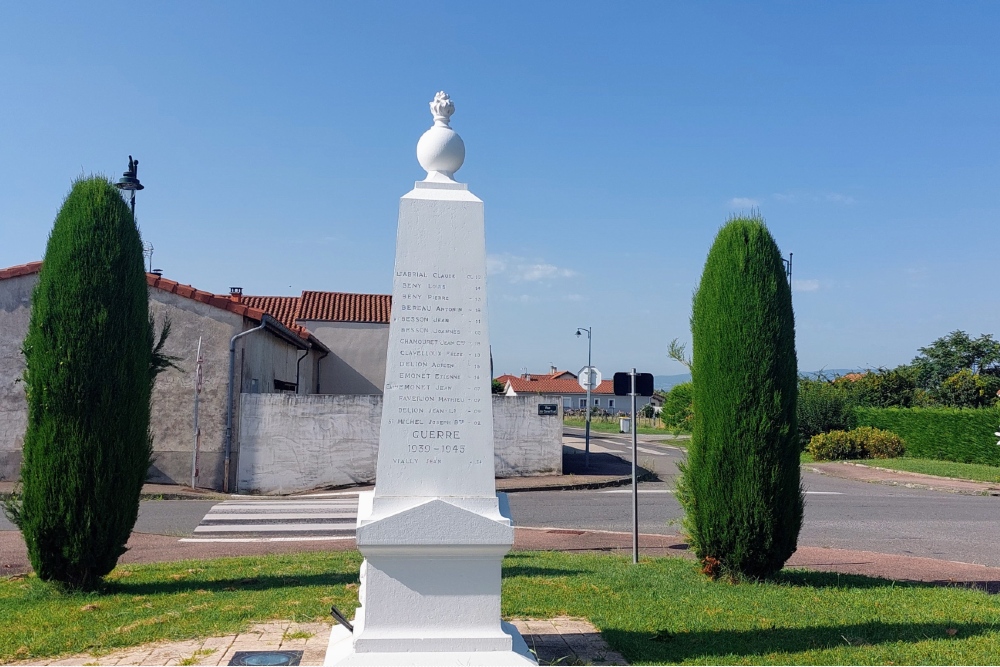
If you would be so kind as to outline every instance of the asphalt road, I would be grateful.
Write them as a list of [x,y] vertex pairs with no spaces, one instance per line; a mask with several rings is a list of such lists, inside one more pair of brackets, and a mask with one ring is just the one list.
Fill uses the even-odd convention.
[[[845,480],[804,472],[803,481],[807,493],[805,520],[799,544],[944,559],[1000,567],[1000,498],[904,488]],[[516,523],[520,526],[619,531],[631,530],[631,496],[628,487],[585,491],[526,492],[510,494],[509,498]],[[648,442],[640,444],[639,462],[656,471],[663,481],[640,484],[640,531],[646,533],[677,534],[681,510],[672,493],[676,464],[685,451]],[[189,537],[215,501],[142,501],[136,532]],[[618,455],[628,461],[631,449],[628,438],[602,435],[593,437],[592,451]],[[0,514],[0,531],[16,529]],[[569,438],[570,442],[582,449],[582,438]]]
[[[1000,497],[963,495],[949,492],[914,489],[846,480],[805,472],[802,480],[806,491],[805,519],[799,541],[801,545],[850,549],[952,560],[1000,567]],[[541,492],[510,495],[512,512],[518,525],[527,526],[623,531],[631,531],[631,494],[626,488],[587,491]],[[682,513],[671,492],[677,461],[683,459],[684,451],[650,443],[640,443],[639,462],[653,468],[664,481],[640,484],[640,532],[670,534],[679,532],[676,523]],[[592,438],[592,451],[615,453],[630,460],[631,446],[628,437],[602,435]],[[574,446],[583,447],[582,438],[573,438]]]

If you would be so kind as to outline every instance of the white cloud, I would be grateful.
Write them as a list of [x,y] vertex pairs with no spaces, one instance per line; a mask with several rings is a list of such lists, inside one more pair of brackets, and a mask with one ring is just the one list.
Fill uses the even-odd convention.
[[760,203],[759,201],[751,198],[740,197],[736,197],[731,199],[729,203],[732,208],[744,209],[749,208],[755,208],[759,207]]
[[840,193],[832,192],[821,193],[813,192],[800,192],[798,193],[775,193],[770,197],[776,201],[789,203],[801,201],[820,203],[832,203],[846,205],[851,205],[857,202],[854,197]]
[[578,275],[576,271],[566,268],[559,267],[547,262],[506,254],[500,255],[488,255],[487,260],[487,271],[492,276],[504,276],[509,283],[532,282],[573,277]]
[[838,193],[828,193],[825,197],[826,201],[848,205],[853,204],[857,201],[853,197],[846,195]]
[[792,279],[792,287],[793,291],[805,292],[816,291],[820,289],[820,283],[817,279],[801,280]]

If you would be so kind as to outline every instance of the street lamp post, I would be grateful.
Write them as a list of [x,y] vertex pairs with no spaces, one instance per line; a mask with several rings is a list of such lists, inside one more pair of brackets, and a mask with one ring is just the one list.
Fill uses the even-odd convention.
[[137,172],[138,160],[134,160],[130,154],[128,170],[123,175],[121,179],[115,185],[119,190],[129,192],[129,201],[133,218],[135,214],[135,191],[145,189],[137,177]]
[[591,391],[593,384],[593,373],[591,365],[592,335],[592,328],[577,327],[576,336],[580,337],[585,330],[588,338],[588,357],[587,368],[588,376],[586,390],[585,445],[585,468],[589,468],[590,442],[591,412]]

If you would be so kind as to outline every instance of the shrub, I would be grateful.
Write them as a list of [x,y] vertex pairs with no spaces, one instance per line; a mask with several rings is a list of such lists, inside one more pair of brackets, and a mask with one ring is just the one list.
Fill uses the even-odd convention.
[[661,412],[661,418],[666,427],[690,431],[693,412],[693,385],[690,381],[673,386],[668,393]]
[[917,386],[915,370],[905,366],[892,370],[883,368],[867,371],[849,382],[842,378],[836,382],[843,383],[853,404],[868,407],[912,407]]
[[993,435],[1000,423],[1000,408],[967,409],[935,407],[902,409],[898,408],[855,408],[857,424],[888,430],[898,434],[906,442],[908,455],[915,457],[1000,466],[1000,450]]
[[995,383],[986,381],[987,379],[967,369],[963,369],[945,379],[936,390],[931,393],[932,398],[942,406],[960,408],[978,408],[993,404],[996,397],[996,390],[992,388]]
[[821,379],[801,378],[799,382],[799,389],[797,407],[797,420],[801,446],[804,448],[812,436],[832,430],[845,430],[853,427],[854,413],[847,389],[841,384]]
[[719,233],[709,253],[693,305],[693,435],[677,492],[685,512],[684,527],[701,563],[719,562],[715,571],[732,576],[758,578],[775,575],[794,551],[802,521],[803,503],[799,466],[800,447],[796,427],[797,370],[791,295],[778,247],[759,216],[729,220]]
[[8,505],[8,512],[23,533],[32,566],[39,577],[79,589],[93,588],[114,566],[122,553],[137,517],[139,496],[152,457],[149,430],[150,395],[156,371],[151,364],[154,339],[148,312],[148,297],[140,236],[131,213],[112,184],[101,177],[77,180],[57,216],[47,245],[44,261],[34,294],[29,329],[22,348],[26,359],[25,383],[28,403],[28,424],[24,440],[20,495]]
[[808,451],[817,460],[843,460],[877,458],[894,458],[902,455],[905,450],[905,444],[899,436],[892,432],[870,427],[862,427],[848,431],[838,430],[814,435],[809,442]]

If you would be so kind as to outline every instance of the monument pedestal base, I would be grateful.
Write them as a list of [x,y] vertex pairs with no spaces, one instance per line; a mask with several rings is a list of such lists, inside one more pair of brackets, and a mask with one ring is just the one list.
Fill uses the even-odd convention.
[[458,665],[479,667],[494,666],[537,666],[537,662],[517,630],[513,625],[501,621],[501,630],[510,637],[512,648],[506,651],[460,651],[356,652],[353,645],[353,634],[340,624],[333,627],[324,665],[362,666],[389,665],[436,666]]
[[357,543],[366,560],[361,565],[359,598],[361,603],[355,615],[353,634],[341,626],[334,627],[324,665],[537,665],[514,626],[500,622],[501,561],[513,542],[513,532],[506,497],[468,498],[421,498],[389,497],[375,507],[373,491],[359,497]]

